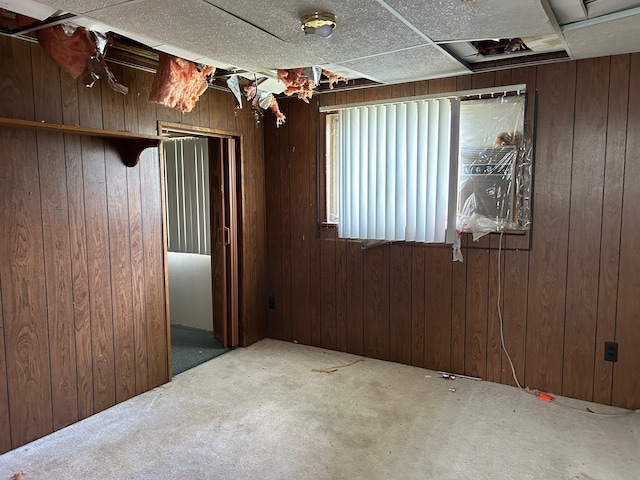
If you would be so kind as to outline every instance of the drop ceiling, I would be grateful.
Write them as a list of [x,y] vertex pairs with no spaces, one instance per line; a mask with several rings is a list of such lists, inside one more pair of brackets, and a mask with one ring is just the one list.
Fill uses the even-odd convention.
[[[45,20],[52,15],[70,14],[66,21],[104,33],[112,32],[155,49],[225,70],[273,76],[276,69],[319,65],[353,79],[360,78],[381,83],[395,83],[456,75],[508,65],[583,58],[640,51],[640,0],[343,0],[337,1],[243,0],[0,0],[0,8]],[[329,11],[337,16],[337,27],[329,39],[304,34],[300,27],[300,16],[313,11]],[[531,47],[526,50],[481,56],[470,42],[520,38]],[[275,79],[270,86],[275,91],[277,87]]]

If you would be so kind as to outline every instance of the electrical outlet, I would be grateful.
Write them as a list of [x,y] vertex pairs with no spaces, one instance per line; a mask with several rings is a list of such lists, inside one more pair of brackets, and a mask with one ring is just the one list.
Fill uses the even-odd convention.
[[268,301],[269,309],[276,309],[275,296],[271,295],[268,297]]
[[605,342],[604,357],[604,361],[617,362],[618,356],[618,342]]

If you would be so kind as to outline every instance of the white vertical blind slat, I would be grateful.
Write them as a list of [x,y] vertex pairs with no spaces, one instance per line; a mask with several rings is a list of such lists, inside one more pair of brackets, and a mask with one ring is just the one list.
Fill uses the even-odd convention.
[[426,242],[426,223],[419,220],[420,219],[426,218],[427,206],[427,178],[428,130],[429,126],[428,117],[428,104],[425,102],[420,102],[418,108],[417,121],[418,119],[417,129],[419,133],[417,138],[416,167],[416,231],[415,242]]
[[397,121],[396,114],[396,106],[393,105],[385,107],[387,120],[386,125],[387,126],[386,133],[387,144],[386,153],[386,186],[385,206],[385,233],[383,239],[395,240],[395,233],[396,215],[395,206],[396,174],[396,125]]
[[165,177],[167,188],[166,198],[168,246],[170,251],[187,253],[210,254],[210,238],[208,162],[208,153],[207,140],[198,138],[166,139],[164,143]]
[[369,232],[367,226],[368,220],[368,186],[369,142],[369,137],[368,133],[369,127],[368,118],[368,109],[366,108],[360,113],[359,144],[359,173],[360,177],[359,186],[359,198],[358,209],[355,213],[359,227],[360,235],[365,235]]
[[[376,210],[377,200],[377,180],[378,158],[379,154],[378,149],[378,145],[376,137],[372,135],[368,135],[368,148],[369,156],[367,180],[367,223],[366,236],[369,238],[375,238],[376,234],[377,214]],[[367,108],[368,120],[368,126],[370,131],[377,131],[377,110],[375,107]]]
[[401,104],[397,106],[396,121],[396,165],[395,172],[396,176],[395,201],[396,212],[395,225],[395,231],[394,240],[404,240],[406,235],[407,219],[406,175],[407,155],[408,129],[407,120],[407,104]]
[[386,215],[385,204],[386,206],[386,168],[387,138],[386,134],[387,128],[387,120],[385,108],[379,105],[376,109],[376,129],[374,130],[376,138],[377,151],[376,166],[376,196],[375,211],[376,223],[374,239],[383,239],[385,235]]
[[428,147],[427,160],[427,192],[426,215],[431,221],[425,223],[426,233],[426,238],[435,241],[436,235],[434,218],[437,207],[437,198],[438,164],[432,160],[438,157],[438,143],[439,105],[438,101],[430,101],[428,111],[428,120],[427,143]]
[[444,242],[450,198],[449,178],[451,143],[451,109],[449,99],[438,99],[386,105],[366,106],[340,110],[338,114],[340,152],[338,161],[339,177],[339,237],[346,238],[432,242]]
[[406,234],[405,239],[408,241],[416,241],[417,219],[417,163],[418,159],[417,152],[419,131],[418,130],[418,107],[416,103],[412,103],[407,106],[407,131],[406,154]]

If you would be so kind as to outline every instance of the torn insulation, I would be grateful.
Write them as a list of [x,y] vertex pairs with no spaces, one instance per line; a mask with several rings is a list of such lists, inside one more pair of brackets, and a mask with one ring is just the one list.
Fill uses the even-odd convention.
[[322,75],[326,76],[328,78],[329,82],[329,89],[333,89],[335,84],[341,81],[343,81],[347,84],[347,80],[346,78],[342,76],[324,69],[322,71]]
[[75,79],[81,76],[86,69],[86,65],[90,58],[97,54],[97,50],[96,45],[89,31],[84,28],[75,28],[70,32],[68,26],[56,25],[55,26],[44,28],[36,32],[39,43],[46,53],[51,56],[56,63],[65,71]]
[[127,87],[119,83],[105,62],[105,53],[109,42],[107,37],[96,32],[92,32],[85,28],[64,24],[44,28],[37,31],[36,35],[39,43],[43,49],[61,68],[75,79],[81,78],[81,80],[86,87],[92,87],[96,80],[103,78],[107,81],[110,87],[120,93],[125,94],[129,91]]
[[310,98],[312,98],[314,88],[316,87],[316,84],[310,76],[305,73],[306,68],[297,68],[295,69],[278,69],[277,74],[278,80],[282,81],[286,86],[285,95],[290,96],[296,94],[298,98],[308,103]]
[[280,110],[275,96],[270,92],[259,90],[254,83],[244,87],[246,99],[251,103],[256,122],[259,123],[263,115],[263,110],[270,109],[276,117],[276,124],[278,127],[285,123],[286,117]]
[[208,88],[207,76],[214,74],[215,68],[210,66],[199,68],[195,63],[160,52],[159,59],[159,66],[154,78],[149,100],[156,103],[185,112],[189,112],[193,109],[199,98]]
[[308,103],[312,97],[314,90],[320,83],[320,79],[322,75],[326,76],[329,81],[329,88],[333,89],[334,85],[340,81],[348,82],[346,78],[334,73],[316,66],[312,67],[291,69],[281,69],[277,71],[277,76],[278,80],[284,83],[286,87],[284,91],[285,95],[290,96],[296,94],[298,98]]

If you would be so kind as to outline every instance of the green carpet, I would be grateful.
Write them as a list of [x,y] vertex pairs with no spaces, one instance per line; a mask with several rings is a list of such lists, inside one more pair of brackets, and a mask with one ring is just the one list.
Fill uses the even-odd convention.
[[227,352],[231,348],[224,348],[220,342],[213,338],[212,332],[179,325],[171,325],[172,375],[176,375]]

